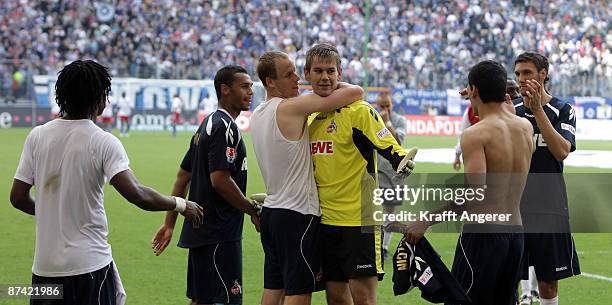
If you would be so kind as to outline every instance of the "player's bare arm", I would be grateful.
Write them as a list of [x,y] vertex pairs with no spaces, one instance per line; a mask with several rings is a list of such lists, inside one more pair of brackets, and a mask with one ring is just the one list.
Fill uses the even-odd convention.
[[231,177],[229,170],[218,170],[211,173],[210,177],[213,188],[229,203],[236,208],[247,214],[251,217],[251,221],[255,226],[256,230],[260,232],[260,223],[259,218],[255,209],[248,199],[244,196],[235,182]]
[[29,184],[17,179],[14,179],[10,195],[10,201],[13,206],[17,209],[27,214],[31,215],[35,215],[35,202],[31,197],[29,192],[32,186]]
[[302,136],[305,126],[307,116],[316,112],[321,112],[334,110],[359,100],[363,97],[363,88],[345,83],[339,83],[339,89],[334,90],[332,94],[326,97],[322,97],[313,93],[307,94],[297,97],[286,99],[281,102],[278,107],[276,120],[280,130],[285,137],[291,140],[297,140]]
[[[466,184],[469,186],[476,186],[485,184],[485,176],[487,168],[485,156],[484,141],[479,127],[475,125],[474,127],[465,130],[461,138],[461,146],[463,150],[464,169],[466,174]],[[437,221],[415,221],[405,225],[396,222],[389,225],[390,230],[404,233],[407,241],[412,244],[416,244],[423,236],[426,231],[429,227],[438,223]],[[459,213],[469,209],[471,204],[467,201],[464,205],[459,205],[452,203],[448,203],[431,213],[440,215],[446,211],[451,211]]]
[[[176,211],[168,211],[166,214],[164,224],[162,224],[156,233],[151,243],[154,251],[155,255],[159,256],[165,249],[171,241],[173,232],[178,214]],[[191,173],[181,168],[179,168],[171,195],[183,198],[185,199],[189,188],[189,184],[191,180]],[[193,226],[199,226],[195,222]]]
[[[163,195],[151,188],[141,185],[130,170],[126,170],[117,174],[110,180],[110,184],[127,200],[140,208],[149,211],[167,211],[174,210],[177,206],[179,201],[175,197]],[[203,210],[201,206],[194,202],[190,201],[186,201],[184,211],[180,213],[194,223],[201,223],[203,216]]]
[[527,95],[524,99],[524,105],[528,108],[530,108],[535,117],[537,124],[549,150],[558,161],[563,161],[569,155],[571,147],[571,143],[555,130],[553,125],[547,117],[542,106],[545,93],[543,87],[536,80],[527,80],[526,84],[529,89],[527,91]]
[[278,111],[279,111],[283,114],[291,116],[299,116],[304,117],[316,112],[322,112],[331,111],[340,108],[363,98],[364,90],[359,86],[353,85],[346,83],[338,82],[338,88],[330,95],[325,98],[314,93],[305,94],[294,98],[287,99],[279,105]]

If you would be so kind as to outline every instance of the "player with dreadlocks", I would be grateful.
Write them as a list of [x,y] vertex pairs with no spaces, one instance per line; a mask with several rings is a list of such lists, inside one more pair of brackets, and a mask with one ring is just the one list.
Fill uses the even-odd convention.
[[[56,97],[60,110],[60,118],[34,128],[26,138],[9,199],[14,207],[36,218],[36,240],[34,261],[32,271],[32,284],[46,285],[63,284],[63,300],[48,300],[32,299],[30,304],[124,304],[125,296],[108,241],[108,225],[105,213],[103,186],[108,180],[124,198],[144,210],[155,211],[176,210],[195,223],[201,223],[203,211],[199,204],[176,197],[165,196],[154,190],[140,184],[129,168],[128,157],[121,143],[115,136],[100,129],[93,121],[105,108],[112,81],[107,68],[91,60],[83,61],[77,60],[60,70],[56,86]],[[30,196],[31,187],[36,186],[36,195],[34,199]]]

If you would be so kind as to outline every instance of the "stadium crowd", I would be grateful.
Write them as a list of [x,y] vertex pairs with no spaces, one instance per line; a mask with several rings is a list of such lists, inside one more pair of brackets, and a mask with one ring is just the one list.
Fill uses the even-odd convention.
[[[612,25],[612,4],[607,0],[545,1],[492,0],[488,1],[390,1],[372,0],[368,8],[363,0],[325,1],[236,0],[229,3],[222,1],[102,1],[68,0],[26,1],[0,1],[0,96],[20,96],[26,94],[26,86],[32,74],[54,74],[67,63],[77,59],[93,58],[111,67],[113,77],[126,76],[147,78],[196,79],[212,78],[216,70],[225,64],[236,63],[246,67],[253,77],[257,59],[265,50],[280,49],[294,57],[299,70],[303,67],[306,50],[315,42],[330,42],[336,44],[343,56],[344,76],[349,82],[360,83],[367,77],[370,86],[380,86],[440,90],[463,86],[467,69],[481,59],[494,58],[510,66],[516,55],[527,50],[536,50],[548,56],[551,63],[551,81],[559,95],[612,95]],[[365,62],[369,65],[367,76]]]

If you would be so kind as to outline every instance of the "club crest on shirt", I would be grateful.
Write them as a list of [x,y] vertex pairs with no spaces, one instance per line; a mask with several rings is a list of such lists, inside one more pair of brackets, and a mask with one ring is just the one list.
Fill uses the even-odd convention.
[[228,163],[234,163],[236,158],[236,152],[235,148],[229,147],[227,147],[226,151],[226,155]]
[[326,132],[329,133],[335,132],[337,129],[337,125],[334,119],[332,119],[331,124],[327,127]]
[[242,292],[241,285],[237,282],[239,281],[235,280],[233,286],[231,288],[231,293],[235,295],[242,294]]

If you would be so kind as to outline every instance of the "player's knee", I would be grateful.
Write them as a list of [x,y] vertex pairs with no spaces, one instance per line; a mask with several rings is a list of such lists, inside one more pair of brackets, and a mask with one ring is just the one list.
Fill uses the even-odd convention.
[[375,305],[376,303],[375,297],[371,295],[366,293],[361,293],[363,294],[354,294],[353,299],[354,297],[354,305]]
[[327,304],[330,305],[349,305],[353,304],[349,301],[351,300],[346,300],[342,298],[329,298],[328,296],[327,300]]
[[352,303],[350,299],[350,298],[343,294],[326,293],[327,304],[330,305],[351,305]]
[[362,287],[362,289],[356,289],[351,292],[352,294],[353,300],[355,305],[375,305],[376,303],[376,296],[375,292],[370,289],[363,289],[366,287]]
[[551,299],[557,296],[558,290],[558,282],[556,281],[539,281],[538,284],[540,296],[545,299]]

